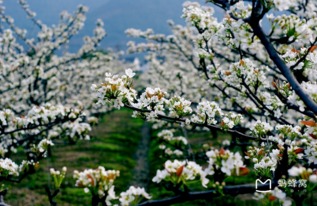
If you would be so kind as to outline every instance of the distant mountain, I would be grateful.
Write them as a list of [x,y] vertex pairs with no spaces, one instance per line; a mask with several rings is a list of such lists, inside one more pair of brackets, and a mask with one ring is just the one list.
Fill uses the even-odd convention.
[[[31,8],[33,10],[37,13],[37,17],[47,24],[50,25],[58,23],[59,13],[64,10],[70,11],[74,11],[78,4],[82,4],[89,7],[89,11],[87,15],[87,22],[82,32],[71,41],[71,50],[77,49],[82,42],[82,37],[91,34],[97,19],[100,18],[105,22],[105,27],[108,34],[101,46],[102,48],[111,47],[115,47],[123,49],[129,39],[125,36],[124,31],[128,28],[134,28],[143,29],[152,28],[155,32],[168,34],[170,32],[166,20],[171,19],[177,23],[181,23],[184,24],[184,20],[180,18],[182,11],[182,4],[186,1],[182,0],[98,0],[89,1],[85,0],[56,0],[52,1],[38,0],[28,0]],[[7,13],[14,17],[16,24],[23,28],[27,28],[29,35],[33,35],[36,33],[36,29],[34,25],[32,25],[16,2],[12,0],[4,0],[4,4],[6,8]],[[200,3],[204,4],[205,0],[199,0]]]
[[128,28],[135,28],[142,29],[153,28],[154,31],[160,33],[169,33],[170,31],[167,22],[168,19],[172,19],[177,23],[184,23],[183,19],[181,19],[182,7],[184,0],[159,0],[155,1],[147,0],[117,0],[115,1],[110,1],[106,4],[99,8],[92,11],[92,14],[94,18],[100,17],[106,21],[105,26],[108,31],[108,36],[105,41],[108,45],[121,47],[126,44],[128,38],[124,35],[124,31]]

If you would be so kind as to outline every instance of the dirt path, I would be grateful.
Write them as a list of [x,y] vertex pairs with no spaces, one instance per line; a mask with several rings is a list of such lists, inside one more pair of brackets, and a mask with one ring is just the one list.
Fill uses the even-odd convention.
[[141,133],[142,137],[138,146],[135,156],[137,160],[137,163],[133,171],[133,180],[132,180],[130,185],[131,185],[147,188],[149,184],[150,179],[149,178],[149,166],[148,153],[150,145],[150,126],[145,122],[141,129]]

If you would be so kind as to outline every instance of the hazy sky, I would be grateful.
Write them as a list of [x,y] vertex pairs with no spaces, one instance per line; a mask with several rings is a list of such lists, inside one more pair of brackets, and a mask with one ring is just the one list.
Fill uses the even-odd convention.
[[[82,4],[88,6],[89,10],[85,27],[81,33],[71,41],[71,46],[76,49],[81,43],[82,36],[91,34],[95,23],[98,18],[104,19],[105,24],[105,28],[107,32],[107,36],[101,46],[102,48],[111,47],[117,47],[123,49],[129,39],[124,35],[124,30],[130,27],[141,29],[153,28],[155,32],[162,33],[169,33],[169,29],[167,23],[166,23],[168,19],[172,19],[177,23],[184,23],[184,20],[180,18],[182,11],[182,4],[186,1],[182,0],[28,0],[31,8],[33,10],[37,13],[37,17],[45,23],[49,25],[58,23],[59,13],[64,10],[70,11],[74,11],[78,4]],[[6,8],[6,12],[14,18],[17,25],[28,30],[29,35],[33,35],[36,34],[36,27],[30,23],[23,11],[15,0],[4,0],[4,4]],[[204,5],[204,0],[198,1]]]

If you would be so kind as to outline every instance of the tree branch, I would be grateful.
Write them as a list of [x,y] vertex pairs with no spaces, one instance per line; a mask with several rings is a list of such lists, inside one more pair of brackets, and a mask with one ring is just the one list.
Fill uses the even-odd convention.
[[[235,135],[239,138],[243,138],[251,140],[260,141],[260,142],[263,141],[261,138],[259,138],[249,135],[243,133],[236,130],[230,129],[226,130],[225,131],[231,134]],[[184,119],[166,116],[165,115],[157,114],[157,118],[156,119],[162,120],[166,120],[175,122],[180,123],[184,123],[187,121]],[[220,126],[207,124],[208,123],[197,123],[191,122],[191,125],[201,127],[206,127],[209,129],[214,129],[220,131],[224,131]],[[141,109],[134,107],[130,105],[125,104],[125,107],[133,110],[139,112],[143,113],[147,113],[152,112],[149,110]],[[275,142],[270,140],[266,140],[265,138],[265,141],[270,141],[268,142],[277,143]]]
[[[201,199],[206,199],[206,200],[210,199],[214,196],[219,195],[216,190],[209,190],[207,191],[191,192],[185,193],[172,197],[160,200],[149,200],[138,205],[141,206],[155,206],[168,205],[176,203],[179,203]],[[223,193],[233,195],[251,193],[255,193],[256,189],[254,184],[246,184],[244,185],[225,186],[223,189]],[[269,186],[269,184],[260,184],[262,185],[258,185],[258,190],[266,190]],[[272,182],[272,188],[273,188],[278,185],[277,184],[276,182]]]
[[291,71],[287,66],[284,61],[280,58],[275,49],[264,33],[258,21],[251,19],[248,22],[252,28],[255,35],[259,36],[258,37],[261,41],[268,53],[271,59],[275,64],[282,74],[288,81],[290,84],[292,88],[305,104],[316,116],[317,114],[317,105],[311,98],[301,87],[301,86]]

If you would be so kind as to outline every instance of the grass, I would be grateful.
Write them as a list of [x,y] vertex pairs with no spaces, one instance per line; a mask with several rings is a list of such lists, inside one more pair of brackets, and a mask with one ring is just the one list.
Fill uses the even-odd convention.
[[52,147],[52,156],[40,162],[40,169],[34,174],[29,176],[18,184],[10,184],[9,191],[5,198],[6,203],[17,206],[45,206],[50,204],[45,193],[44,186],[51,184],[51,178],[49,174],[49,169],[54,168],[60,170],[64,165],[68,169],[66,177],[61,187],[61,192],[56,198],[58,205],[71,205],[86,206],[91,204],[91,198],[89,194],[84,193],[83,189],[74,187],[75,181],[72,177],[73,171],[77,170],[81,171],[86,168],[96,168],[100,165],[108,169],[113,169],[120,170],[120,176],[116,181],[116,190],[126,190],[133,176],[132,172],[136,162],[134,155],[140,139],[140,131],[143,124],[143,120],[131,118],[131,112],[126,110],[121,110],[108,114],[101,118],[99,125],[95,127],[91,133],[92,139],[89,141],[82,140],[74,145],[66,145],[61,141],[59,145]]

